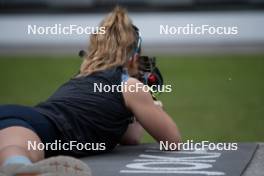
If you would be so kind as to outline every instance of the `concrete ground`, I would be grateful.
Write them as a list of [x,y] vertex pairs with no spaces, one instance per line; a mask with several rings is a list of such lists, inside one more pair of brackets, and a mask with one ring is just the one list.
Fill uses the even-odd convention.
[[157,144],[142,144],[138,146],[123,146],[117,147],[117,149],[110,153],[82,158],[83,161],[91,167],[93,175],[108,176],[146,176],[150,175],[161,176],[173,176],[177,175],[184,176],[182,175],[195,176],[205,175],[244,176],[264,176],[264,143],[238,143],[238,150],[229,150],[225,151],[215,150],[211,151],[207,150],[183,151],[170,152],[160,151]]
[[246,169],[243,175],[244,176],[264,176],[264,143],[259,143],[259,145],[250,163]]

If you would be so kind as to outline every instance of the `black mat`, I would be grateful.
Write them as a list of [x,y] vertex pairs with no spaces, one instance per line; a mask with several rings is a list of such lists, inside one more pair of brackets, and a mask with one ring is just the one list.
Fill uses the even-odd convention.
[[234,151],[188,151],[168,152],[160,151],[158,145],[154,144],[144,144],[137,146],[120,146],[111,153],[88,157],[81,159],[91,167],[93,176],[140,176],[153,175],[157,176],[184,175],[188,176],[205,175],[217,175],[236,176],[240,176],[250,161],[257,147],[257,144],[251,143],[240,143],[238,146],[238,150]]

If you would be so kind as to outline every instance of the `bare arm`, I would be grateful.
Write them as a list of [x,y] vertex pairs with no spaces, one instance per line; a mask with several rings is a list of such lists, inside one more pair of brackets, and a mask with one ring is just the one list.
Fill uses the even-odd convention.
[[140,125],[138,121],[135,121],[129,125],[127,130],[123,136],[120,143],[122,145],[136,145],[140,144],[140,141],[143,135],[144,131],[144,130],[141,125]]
[[[126,104],[128,108],[132,111],[135,116],[137,120],[142,126],[157,142],[162,141],[167,141],[170,143],[176,143],[180,142],[181,139],[179,131],[176,125],[169,115],[165,112],[159,107],[155,105],[150,93],[140,90],[137,92],[125,92],[123,93]],[[137,80],[129,77],[128,81],[128,85],[143,84]]]

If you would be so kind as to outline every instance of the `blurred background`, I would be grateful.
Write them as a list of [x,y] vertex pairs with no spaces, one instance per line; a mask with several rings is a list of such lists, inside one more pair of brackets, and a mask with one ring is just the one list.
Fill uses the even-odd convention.
[[[173,89],[172,93],[163,93],[158,98],[163,101],[164,108],[173,118],[181,130],[185,140],[232,141],[264,141],[264,31],[264,0],[152,0],[74,0],[0,0],[0,104],[20,104],[32,106],[46,99],[63,83],[72,77],[77,71],[82,60],[78,56],[79,50],[87,48],[89,35],[54,35],[50,34],[42,35],[27,34],[28,25],[51,26],[58,24],[65,26],[70,24],[84,26],[97,26],[107,13],[118,4],[127,8],[130,16],[135,25],[139,27],[143,40],[143,54],[157,57],[157,64],[163,74],[166,84],[171,84]],[[190,24],[197,26],[205,25],[216,26],[236,26],[238,30],[238,35],[211,35],[207,34],[201,35],[160,35],[160,25],[183,26]],[[154,140],[146,134],[143,142],[149,142]]]

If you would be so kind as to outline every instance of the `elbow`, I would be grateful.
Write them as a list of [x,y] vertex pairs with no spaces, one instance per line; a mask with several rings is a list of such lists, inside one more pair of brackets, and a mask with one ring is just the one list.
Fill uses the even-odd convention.
[[136,139],[129,141],[129,145],[139,145],[141,143],[140,140]]
[[[182,142],[181,138],[172,138],[174,139],[169,139],[165,141],[162,141],[164,143],[165,142],[169,145],[171,145],[178,146],[181,142],[182,144]],[[177,148],[178,148],[179,147],[177,147]]]
[[177,144],[180,143],[182,143],[182,139],[180,134],[179,134],[176,139],[177,140],[175,140]]
[[174,130],[174,131],[175,132],[171,133],[161,140],[159,140],[160,144],[160,146],[168,146],[163,149],[171,151],[176,151],[180,150],[180,147],[178,146],[182,145],[179,143],[182,143],[182,139],[180,134],[178,130]]
[[177,146],[177,149],[175,150],[179,151],[180,150],[179,145],[181,142],[182,144],[182,139],[180,134],[178,134],[175,140],[174,140]]
[[180,149],[180,145],[181,141],[179,140],[162,140],[164,141],[159,141],[160,150],[169,151],[179,151]]
[[129,138],[131,139],[123,140],[121,143],[121,145],[139,145],[141,143],[140,139],[134,138]]
[[182,142],[181,134],[180,133],[176,125],[174,125],[169,131],[166,136],[167,137],[165,137],[168,142],[168,143],[172,143],[177,144]]
[[174,130],[174,135],[171,141],[177,144],[182,143],[182,138],[179,130],[175,124],[174,128],[173,132]]

